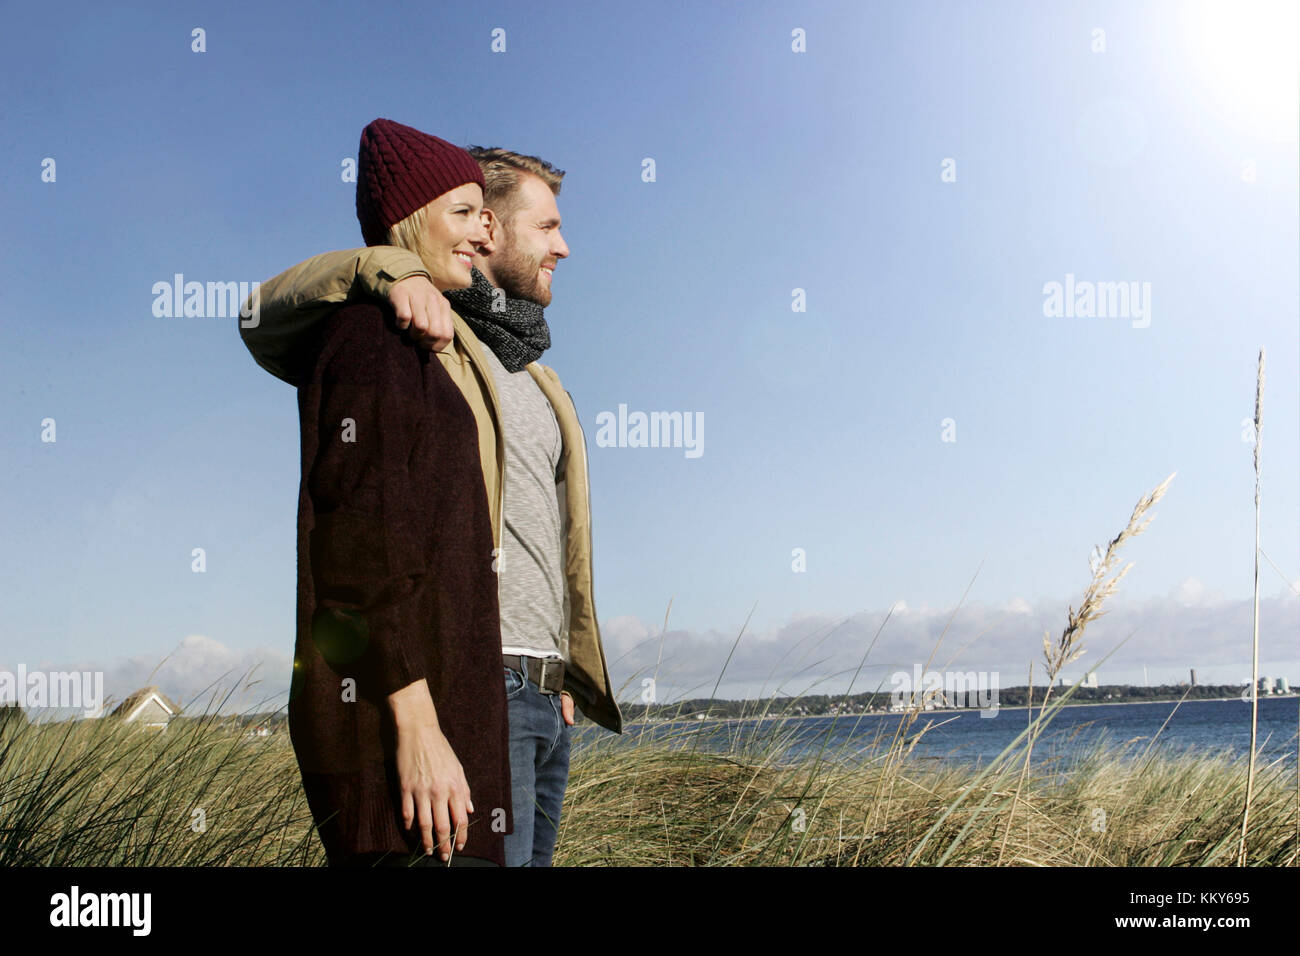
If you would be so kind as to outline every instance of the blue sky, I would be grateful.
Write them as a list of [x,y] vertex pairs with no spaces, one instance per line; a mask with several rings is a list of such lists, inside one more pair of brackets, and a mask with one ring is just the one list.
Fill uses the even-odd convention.
[[[1180,680],[1193,665],[1204,681],[1248,678],[1255,478],[1242,423],[1253,414],[1256,353],[1267,349],[1262,550],[1261,631],[1263,668],[1300,680],[1300,526],[1296,8],[1289,4],[1095,3],[521,3],[369,5],[340,4],[10,5],[0,49],[6,95],[0,202],[0,388],[4,388],[0,572],[8,597],[0,666],[103,668],[111,694],[125,695],[169,652],[162,688],[180,698],[259,660],[267,694],[286,687],[293,640],[297,421],[294,392],[256,367],[228,317],[155,318],[151,288],[160,280],[259,281],[316,252],[361,245],[352,189],[339,175],[367,121],[384,115],[459,143],[502,146],[544,157],[567,172],[559,202],[571,255],[556,271],[548,363],[574,396],[590,444],[596,602],[617,683],[655,668],[667,603],[662,697],[710,691],[742,622],[753,612],[722,693],[840,689],[891,607],[866,685],[925,660],[969,585],[937,661],[973,639],[958,661],[1016,684],[1089,582],[1088,552],[1120,531],[1139,497],[1178,471],[1147,532],[1123,556],[1136,564],[1089,635],[1094,660],[1132,633],[1101,680]],[[704,451],[595,446],[596,416],[620,405],[704,416]],[[1044,286],[1067,278],[1149,288],[1148,317],[1045,317]],[[206,572],[191,571],[193,548],[206,550]],[[191,50],[193,28],[205,30],[206,52]]]

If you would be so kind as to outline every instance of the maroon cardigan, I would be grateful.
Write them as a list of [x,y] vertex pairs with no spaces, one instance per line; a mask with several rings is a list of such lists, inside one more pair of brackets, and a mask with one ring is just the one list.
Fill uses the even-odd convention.
[[507,718],[492,530],[473,412],[437,358],[395,331],[390,307],[361,302],[337,308],[307,346],[310,375],[298,389],[302,467],[298,517],[298,612],[294,668],[289,701],[289,727],[310,809],[329,858],[375,851],[411,852],[422,847],[418,822],[404,832],[395,756],[395,731],[386,695],[426,677],[441,727],[465,772],[474,808],[463,854],[504,863],[504,833],[513,832]]

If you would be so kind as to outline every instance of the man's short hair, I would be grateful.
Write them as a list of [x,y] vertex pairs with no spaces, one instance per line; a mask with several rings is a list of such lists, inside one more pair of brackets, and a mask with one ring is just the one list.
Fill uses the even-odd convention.
[[505,225],[523,205],[519,193],[520,172],[532,173],[542,179],[555,195],[559,195],[565,171],[535,156],[524,155],[501,148],[488,148],[470,145],[465,148],[479,163],[485,179],[484,204]]

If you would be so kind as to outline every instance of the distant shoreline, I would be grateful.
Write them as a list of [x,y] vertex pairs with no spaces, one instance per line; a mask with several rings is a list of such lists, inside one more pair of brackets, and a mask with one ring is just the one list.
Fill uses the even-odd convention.
[[[873,711],[826,714],[791,714],[771,713],[764,715],[732,716],[707,716],[685,715],[677,717],[652,717],[630,721],[629,725],[648,723],[719,722],[744,722],[761,720],[881,717],[904,716],[908,711]],[[1250,703],[1248,699],[1235,696],[1231,697],[1146,700],[1100,701],[1082,701],[1064,704],[1061,708],[1168,704],[1183,705],[1204,702],[1232,702]],[[979,713],[985,708],[940,708],[916,711],[917,716],[948,714]],[[1285,694],[1262,695],[1259,700],[1300,700],[1300,693],[1292,692]],[[1029,705],[1000,705],[996,711],[1021,711],[1029,709]],[[1042,709],[1040,703],[1032,706]]]

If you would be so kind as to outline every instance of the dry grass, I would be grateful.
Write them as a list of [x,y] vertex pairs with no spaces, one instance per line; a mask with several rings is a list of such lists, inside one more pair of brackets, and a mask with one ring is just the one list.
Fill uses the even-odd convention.
[[[1022,781],[1019,761],[1004,761],[1002,770],[981,778],[969,768],[885,759],[886,755],[789,761],[791,734],[777,720],[757,745],[767,753],[708,753],[642,740],[631,746],[589,746],[575,751],[556,859],[556,865],[711,866],[762,865],[996,865],[1092,865],[1115,866],[1230,865],[1235,861],[1245,777],[1240,759],[1210,754],[1198,758],[1146,756],[1098,741],[1067,769],[1044,763]],[[18,728],[6,732],[0,771],[0,865],[324,865],[323,853],[311,830],[291,748],[284,734],[254,740],[214,723],[157,736],[101,720],[74,725]],[[1264,766],[1257,775],[1249,835],[1249,861],[1260,866],[1295,865],[1294,794],[1280,762]],[[206,817],[199,830],[195,810]]]
[[[721,753],[697,749],[698,738],[643,734],[631,741],[605,740],[575,750],[555,860],[557,865],[728,866],[1068,865],[1141,866],[1231,865],[1237,860],[1247,776],[1242,760],[1221,753],[1174,757],[1098,739],[1070,760],[1030,758],[1031,748],[1072,694],[1069,689],[1046,704],[1013,743],[983,769],[918,761],[912,751],[930,724],[912,730],[925,702],[919,698],[891,737],[879,737],[861,754],[830,748],[796,750],[795,722],[776,718],[756,724],[757,734]],[[324,865],[323,851],[313,832],[288,734],[256,739],[227,721],[206,715],[153,735],[112,719],[0,728],[0,865]],[[1253,780],[1245,853],[1253,866],[1297,865],[1296,788],[1284,765],[1294,752],[1259,769]],[[1079,656],[1085,629],[1128,568],[1111,577],[1118,548],[1145,528],[1144,514],[1162,495],[1172,475],[1137,506],[1127,526],[1093,562],[1093,578],[1077,614],[1071,606],[1062,639],[1045,647],[1049,675]]]
[[[1020,768],[1010,766],[976,784],[968,768],[888,764],[877,756],[855,763],[782,763],[776,751],[768,761],[739,761],[725,754],[689,753],[658,745],[584,750],[576,754],[556,858],[556,865],[777,865],[844,866],[948,865],[1131,866],[1232,865],[1244,779],[1239,760],[1215,753],[1194,759],[1141,756],[1098,741],[1067,769],[1020,778]],[[1295,838],[1291,823],[1291,793],[1282,765],[1274,764],[1260,776],[1251,835],[1250,861],[1256,865],[1290,865],[1295,863]],[[917,859],[913,853],[941,817],[944,821]]]

